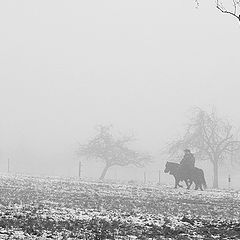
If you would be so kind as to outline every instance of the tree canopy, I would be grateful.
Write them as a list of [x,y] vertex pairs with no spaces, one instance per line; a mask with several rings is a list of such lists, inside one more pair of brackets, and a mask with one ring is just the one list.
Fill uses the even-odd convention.
[[147,162],[151,161],[151,155],[147,153],[143,153],[129,148],[129,144],[133,141],[133,137],[131,136],[114,137],[111,131],[112,126],[97,126],[97,132],[96,136],[91,139],[87,144],[80,145],[79,150],[79,155],[86,157],[88,159],[99,159],[105,163],[105,168],[104,168],[100,178],[101,180],[104,179],[108,169],[113,166],[126,166],[131,164],[138,167],[143,167]]

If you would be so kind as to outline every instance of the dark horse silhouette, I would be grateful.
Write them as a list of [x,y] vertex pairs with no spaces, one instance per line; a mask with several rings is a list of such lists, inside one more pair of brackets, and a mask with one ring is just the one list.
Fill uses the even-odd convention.
[[175,180],[175,188],[179,187],[183,187],[178,183],[181,181],[185,181],[186,185],[187,185],[187,189],[191,189],[190,188],[193,182],[195,183],[195,190],[197,190],[200,188],[202,191],[204,186],[205,189],[207,187],[205,179],[203,170],[195,167],[189,171],[187,172],[179,171],[180,167],[180,164],[172,162],[167,162],[165,166],[165,168],[164,172],[174,176]]

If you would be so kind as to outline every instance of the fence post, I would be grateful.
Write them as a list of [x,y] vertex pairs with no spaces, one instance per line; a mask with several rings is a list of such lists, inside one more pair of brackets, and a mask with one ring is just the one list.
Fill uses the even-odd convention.
[[10,171],[10,159],[8,157],[8,174]]
[[146,184],[146,172],[144,172],[144,184]]
[[231,183],[231,177],[229,173],[228,178],[228,189],[230,189]]
[[81,169],[82,165],[81,167],[81,161],[79,161],[79,171],[78,174],[80,180],[81,178]]
[[161,171],[159,170],[158,183],[160,186],[161,178]]

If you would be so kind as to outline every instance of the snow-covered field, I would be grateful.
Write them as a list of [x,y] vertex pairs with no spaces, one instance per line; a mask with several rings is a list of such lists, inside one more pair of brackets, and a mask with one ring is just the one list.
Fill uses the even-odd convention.
[[153,187],[80,181],[60,178],[0,175],[0,239],[130,239],[230,239],[240,239],[240,194],[236,191],[221,191],[207,190],[203,192],[199,191],[180,189],[176,190],[167,186],[157,186]]

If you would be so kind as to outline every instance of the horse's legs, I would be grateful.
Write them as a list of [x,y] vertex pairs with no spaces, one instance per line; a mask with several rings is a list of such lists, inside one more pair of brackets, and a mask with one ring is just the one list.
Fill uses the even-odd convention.
[[182,187],[180,184],[179,185],[180,179],[175,177],[175,188],[179,187],[177,186]]
[[189,179],[189,188],[192,186],[193,180],[191,179]]
[[189,179],[189,182],[187,188],[189,190],[193,182],[192,179]]
[[180,178],[178,181],[178,186],[182,188],[184,187],[180,184]]
[[195,184],[195,190],[199,190],[197,189],[201,188],[201,183],[200,185],[198,181],[196,181]]
[[190,187],[188,181],[189,180],[184,179],[186,180],[184,180],[188,190]]
[[175,187],[173,188],[177,188],[178,184],[178,182],[175,176]]

